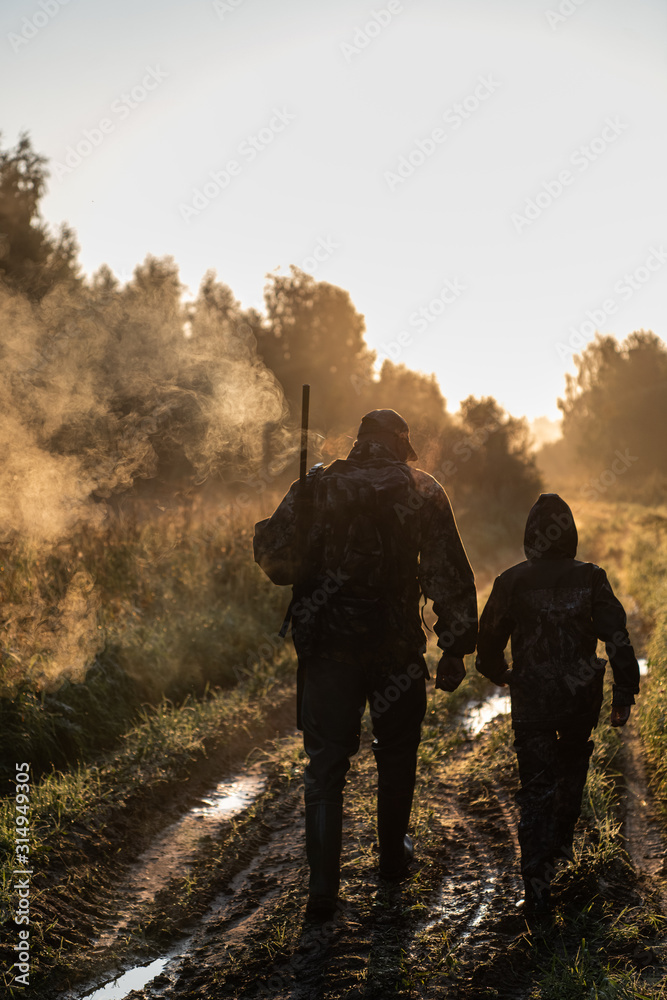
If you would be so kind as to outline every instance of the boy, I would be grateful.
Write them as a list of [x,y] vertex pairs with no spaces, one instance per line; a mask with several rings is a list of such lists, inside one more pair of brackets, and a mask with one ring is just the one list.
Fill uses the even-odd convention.
[[[611,726],[624,726],[639,689],[639,669],[626,627],[626,615],[600,566],[575,560],[578,538],[571,508],[556,494],[541,494],[528,515],[524,539],[525,560],[498,576],[480,620],[476,668],[496,684],[510,686],[513,725],[521,786],[516,798],[520,808],[519,837],[526,912],[542,914],[550,912],[550,883],[555,857],[571,857],[574,828],[578,817],[593,743],[589,736],[597,724],[603,696],[603,678],[606,661],[596,657],[597,639],[604,641],[614,677]],[[502,651],[511,637],[513,665],[509,671]]]

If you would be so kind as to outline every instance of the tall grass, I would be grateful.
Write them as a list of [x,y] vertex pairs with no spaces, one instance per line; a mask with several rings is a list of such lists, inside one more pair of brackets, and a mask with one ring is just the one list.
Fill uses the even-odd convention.
[[115,517],[101,530],[86,528],[45,550],[17,539],[0,546],[0,720],[3,748],[12,759],[30,760],[36,773],[85,759],[112,744],[137,716],[143,704],[157,704],[165,696],[176,702],[209,689],[228,688],[260,671],[283,646],[276,634],[288,599],[284,588],[273,587],[252,559],[252,514],[229,507],[218,510],[202,506],[159,511],[127,520]]

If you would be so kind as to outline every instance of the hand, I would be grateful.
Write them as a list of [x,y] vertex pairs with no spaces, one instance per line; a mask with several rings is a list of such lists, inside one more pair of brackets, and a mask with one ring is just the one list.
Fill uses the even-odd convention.
[[501,687],[507,687],[510,683],[512,674],[512,670],[508,667],[501,676],[495,683]]
[[437,669],[436,682],[435,687],[440,690],[451,692],[455,691],[465,677],[466,671],[462,658],[443,653],[439,662]]
[[612,705],[610,721],[612,727],[621,727],[625,725],[629,718],[631,709],[631,706],[622,706]]

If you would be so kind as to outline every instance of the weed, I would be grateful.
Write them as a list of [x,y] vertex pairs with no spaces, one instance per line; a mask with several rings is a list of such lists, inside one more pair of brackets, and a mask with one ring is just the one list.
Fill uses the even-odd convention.
[[583,937],[573,957],[563,950],[553,953],[548,968],[544,970],[537,984],[529,995],[532,1000],[579,1000],[586,998],[593,1000],[662,1000],[667,994],[663,985],[649,985],[637,973],[606,962],[604,954],[598,951],[591,953],[590,943]]

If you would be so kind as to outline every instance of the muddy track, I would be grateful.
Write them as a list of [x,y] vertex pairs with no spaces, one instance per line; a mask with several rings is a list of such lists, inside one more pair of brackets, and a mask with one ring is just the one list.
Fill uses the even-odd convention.
[[[416,997],[452,997],[452,974],[461,987],[473,982],[481,960],[502,952],[508,937],[522,928],[513,908],[518,897],[516,819],[512,799],[503,788],[471,788],[461,779],[475,744],[464,741],[448,755],[447,765],[423,780],[414,809],[421,817],[414,877],[397,887],[379,881],[373,819],[375,772],[368,748],[358,756],[347,785],[340,913],[330,922],[318,926],[304,921],[307,878],[300,761],[295,760],[300,738],[295,734],[281,741],[280,756],[294,759],[293,777],[265,772],[265,790],[259,786],[261,766],[254,769],[256,803],[235,817],[218,816],[213,826],[193,808],[159,834],[117,883],[116,912],[106,894],[106,919],[100,929],[101,909],[92,914],[86,933],[94,938],[89,962],[108,973],[97,977],[97,989],[132,963],[150,966],[134,986],[152,980],[132,997],[158,998],[231,997],[324,998],[385,996],[389,993]],[[59,995],[75,998],[96,993],[81,987]],[[195,872],[195,887],[183,902],[183,888]],[[127,957],[117,964],[118,945]]]
[[[79,985],[66,990],[62,982],[38,995],[48,998],[110,1000],[130,996],[133,1000],[271,998],[277,1000],[404,997],[413,1000],[475,1000],[484,996],[526,1000],[531,994],[531,966],[539,950],[517,904],[521,892],[513,773],[496,772],[495,779],[478,766],[487,755],[484,743],[500,722],[490,722],[475,739],[454,738],[442,758],[421,768],[413,814],[417,857],[410,880],[392,887],[378,879],[374,821],[375,769],[367,744],[355,759],[346,790],[340,911],[324,925],[307,922],[304,915],[307,887],[300,736],[294,732],[253,755],[253,767],[219,776],[219,782],[181,800],[189,805],[147,840],[142,853],[117,870],[115,883],[107,866],[85,900],[63,900],[63,913],[80,946],[81,960],[71,973]],[[663,880],[664,846],[650,806],[636,738],[628,727],[625,735],[625,835],[640,879]],[[565,882],[565,895],[574,896],[575,913],[590,898]],[[133,966],[136,972],[112,985],[112,980]],[[98,970],[93,981],[84,986],[90,968]]]
[[[638,873],[648,876],[658,882],[662,882],[667,874],[667,848],[660,823],[649,791],[639,737],[632,726],[628,726],[624,733],[623,778],[625,794],[625,806],[623,820],[623,832],[626,839],[628,852]],[[667,905],[667,895],[663,900]]]
[[[153,911],[165,919],[162,937],[172,937],[177,929],[205,909],[206,893],[199,891],[183,905],[160,906],[160,897],[181,894],[192,873],[206,864],[212,840],[229,829],[235,815],[243,811],[252,783],[252,772],[239,796],[234,780],[237,767],[247,776],[246,756],[256,754],[257,741],[290,728],[294,718],[294,691],[286,691],[258,723],[253,734],[240,727],[232,745],[224,741],[219,748],[215,742],[205,748],[205,755],[168,781],[146,789],[139,787],[132,798],[112,805],[90,823],[73,823],[54,845],[47,874],[37,880],[33,902],[35,915],[50,942],[61,942],[67,972],[57,966],[51,979],[56,984],[41,987],[36,996],[61,997],[68,983],[82,978],[92,966],[101,970],[118,965],[117,956],[129,951],[139,955],[155,951],[154,934],[146,936],[143,929]],[[209,818],[211,795],[219,806],[227,790],[233,795],[235,808]],[[272,739],[262,744],[265,759],[276,748]],[[263,760],[263,772],[270,773],[271,761]]]

